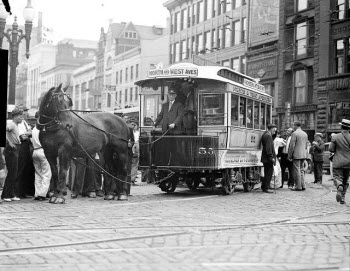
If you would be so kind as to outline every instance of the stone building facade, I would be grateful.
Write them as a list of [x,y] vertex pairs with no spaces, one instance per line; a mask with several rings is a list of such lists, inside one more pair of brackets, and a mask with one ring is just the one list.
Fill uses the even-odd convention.
[[320,14],[328,14],[327,19],[320,19],[320,42],[319,73],[317,94],[317,130],[325,134],[328,142],[332,133],[336,133],[340,131],[340,127],[339,123],[343,118],[350,119],[350,1],[338,0],[322,0],[320,4]]
[[245,73],[246,69],[246,60],[245,53],[247,45],[247,25],[248,9],[246,0],[179,0],[169,0],[163,4],[169,10],[170,16],[170,23],[169,64],[180,62],[191,62],[198,65],[220,65],[232,68],[240,72]]

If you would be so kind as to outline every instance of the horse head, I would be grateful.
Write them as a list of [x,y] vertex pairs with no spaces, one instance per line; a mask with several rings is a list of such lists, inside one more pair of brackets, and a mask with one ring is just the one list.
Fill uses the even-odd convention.
[[39,108],[39,116],[36,123],[40,126],[44,126],[49,124],[52,122],[57,122],[59,113],[63,111],[67,111],[73,105],[70,97],[66,92],[69,86],[69,84],[66,88],[62,88],[62,84],[55,88],[51,88],[48,92],[43,95]]

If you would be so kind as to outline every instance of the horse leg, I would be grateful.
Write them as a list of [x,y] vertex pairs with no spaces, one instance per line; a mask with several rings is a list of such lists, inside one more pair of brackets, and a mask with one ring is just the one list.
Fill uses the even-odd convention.
[[52,155],[54,156],[48,156],[47,159],[50,165],[51,170],[52,172],[52,176],[50,182],[50,186],[48,194],[50,197],[49,203],[53,203],[56,199],[58,195],[57,191],[58,179],[57,157],[57,156]]
[[129,154],[127,149],[124,153],[119,152],[114,162],[114,169],[119,172],[118,177],[121,180],[116,180],[117,189],[118,193],[118,200],[128,200],[128,194],[130,194],[130,190],[128,188],[128,183],[129,179],[131,180],[132,179],[127,177],[130,175],[131,171],[131,158],[132,158]]
[[104,175],[104,180],[105,200],[113,200],[115,196],[115,189],[116,191],[115,183],[114,179],[110,176],[107,174],[112,174],[110,175],[114,176],[115,172],[113,172],[113,153],[111,149],[106,149],[103,156],[104,158],[104,169],[108,173]]
[[59,168],[58,185],[57,189],[58,193],[58,195],[54,203],[57,204],[61,204],[65,203],[65,197],[63,197],[67,194],[66,187],[67,173],[70,165],[70,161],[71,159],[69,151],[67,151],[65,146],[61,146],[58,151],[59,155]]

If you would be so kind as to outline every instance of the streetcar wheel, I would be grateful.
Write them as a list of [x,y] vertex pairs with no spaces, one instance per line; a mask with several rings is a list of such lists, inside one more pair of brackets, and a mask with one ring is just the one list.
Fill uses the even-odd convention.
[[200,182],[197,180],[188,179],[187,181],[186,179],[186,183],[188,187],[191,191],[195,191],[199,186]]
[[164,180],[159,186],[161,189],[163,191],[167,193],[173,193],[175,190],[177,186],[177,181],[168,180]]
[[252,191],[253,187],[254,189],[255,183],[250,182],[246,182],[244,183],[243,184],[244,192],[248,192]]

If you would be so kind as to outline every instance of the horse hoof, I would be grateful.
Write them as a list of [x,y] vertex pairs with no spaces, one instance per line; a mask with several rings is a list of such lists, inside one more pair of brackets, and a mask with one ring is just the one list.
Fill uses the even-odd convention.
[[128,196],[126,195],[119,195],[118,198],[118,200],[125,201],[129,200],[128,199]]
[[78,197],[78,195],[76,194],[71,194],[71,198],[74,199]]
[[48,192],[46,197],[49,198],[51,198],[54,194],[54,192]]
[[56,201],[57,197],[54,197],[52,196],[49,201],[49,203],[54,203]]
[[106,195],[104,199],[107,200],[113,200],[114,198],[114,196],[112,195]]
[[64,204],[65,203],[65,199],[61,198],[57,197],[59,198],[56,198],[55,202],[54,200],[54,204]]

